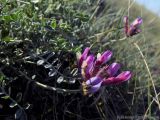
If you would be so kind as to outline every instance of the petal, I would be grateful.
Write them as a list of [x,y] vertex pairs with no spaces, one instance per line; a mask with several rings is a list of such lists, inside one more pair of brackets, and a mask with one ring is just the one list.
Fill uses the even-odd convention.
[[95,65],[94,63],[91,70],[91,75],[94,76],[96,76],[101,69],[99,66],[99,63],[98,65],[96,61]]
[[116,77],[117,78],[119,78],[123,80],[121,81],[125,81],[130,79],[131,77],[131,72],[129,71],[125,71],[123,72]]
[[115,77],[110,77],[106,79],[104,79],[102,84],[105,85],[115,84],[119,83],[120,79],[118,77],[118,79]]
[[110,60],[111,56],[112,56],[112,52],[109,50],[106,51],[98,58],[96,62],[96,66],[99,65],[100,65]]
[[93,62],[92,64],[88,65],[86,69],[86,76],[85,74],[86,79],[90,79],[92,75],[93,66]]
[[120,64],[116,63],[113,63],[108,67],[107,72],[108,73],[110,77],[114,76],[120,68]]
[[139,29],[136,29],[136,34],[140,33],[141,32],[143,31]]
[[87,64],[92,64],[95,58],[94,55],[89,55],[91,56],[88,56],[86,60]]
[[[92,55],[90,55],[90,57],[89,55],[85,61],[87,65],[85,72],[85,75],[86,79],[89,79],[91,75],[91,70],[92,70],[95,57]],[[83,65],[82,64],[82,66],[83,66]]]
[[84,58],[87,58],[88,52],[89,54],[90,48],[89,47],[85,48],[85,49],[82,55]]
[[124,16],[123,22],[126,23],[128,23],[128,16]]
[[125,81],[129,80],[131,77],[131,72],[129,71],[125,71],[123,72],[116,77],[110,77],[104,80],[103,81],[103,85],[116,84],[118,84]]
[[137,28],[136,29],[134,28],[135,29],[130,29],[128,33],[129,36],[132,36],[137,34],[141,32],[141,30]]
[[109,61],[110,57],[111,59],[112,53],[110,50],[106,50],[108,51],[105,51],[99,59],[101,61],[104,63],[108,61]]
[[96,76],[97,77],[93,77],[86,81],[86,85],[89,86],[93,86],[98,84],[103,81],[102,80],[101,78]]
[[102,83],[102,80],[101,82],[93,86],[92,86],[88,89],[88,93],[93,93],[97,92],[100,88]]
[[124,20],[124,26],[125,32],[127,35],[128,31],[128,27],[129,23],[128,20],[128,16],[125,16],[123,22]]
[[132,26],[137,27],[142,24],[143,21],[142,18],[139,17],[135,19],[131,25]]
[[101,55],[99,52],[97,55],[97,59],[102,56]]
[[108,69],[108,65],[106,65],[104,66],[99,69],[97,69],[99,70],[95,72],[97,72],[96,75],[97,76],[101,77],[102,78],[107,77],[105,76],[109,76],[108,75],[106,71]]
[[139,25],[142,24],[143,21],[141,17],[136,18],[138,19]]
[[90,50],[91,49],[87,47],[84,51],[82,55],[80,57],[78,61],[78,66],[80,67],[85,59],[86,59]]

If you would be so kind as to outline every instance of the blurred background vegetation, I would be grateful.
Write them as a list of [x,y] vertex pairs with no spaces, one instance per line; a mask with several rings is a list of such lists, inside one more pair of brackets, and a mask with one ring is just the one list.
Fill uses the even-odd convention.
[[[121,63],[124,70],[131,70],[133,74],[132,79],[127,83],[115,86],[108,86],[101,97],[100,102],[103,104],[100,119],[117,119],[117,116],[141,116],[148,115],[148,119],[155,118],[160,114],[158,106],[160,106],[158,101],[151,102],[156,98],[155,95],[159,95],[160,89],[160,66],[159,68],[160,62],[160,33],[159,35],[160,27],[160,18],[155,14],[151,12],[144,7],[139,5],[132,0],[57,0],[30,0],[26,1],[18,0],[0,0],[0,64],[1,70],[4,65],[12,65],[16,64],[18,60],[22,60],[25,58],[34,54],[41,54],[47,51],[67,51],[75,53],[82,50],[86,47],[92,46],[92,52],[97,53],[109,49],[114,52],[112,62],[115,61]],[[123,16],[129,16],[130,23],[138,16],[142,17],[143,23],[141,27],[142,31],[140,34],[127,38],[123,39],[125,36],[123,26]],[[1,72],[1,87],[7,86],[12,81]],[[136,47],[134,43],[138,44],[140,50]],[[143,58],[140,52],[145,56]],[[16,99],[13,95],[12,97]]]

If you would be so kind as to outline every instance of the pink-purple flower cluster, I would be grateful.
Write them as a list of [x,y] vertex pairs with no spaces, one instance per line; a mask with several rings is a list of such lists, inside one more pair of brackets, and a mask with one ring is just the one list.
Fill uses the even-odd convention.
[[125,16],[124,19],[124,25],[125,33],[127,37],[135,35],[141,32],[141,29],[140,31],[139,27],[142,23],[143,22],[142,18],[139,17],[135,19],[131,25],[129,25],[129,21],[127,16]]
[[83,89],[83,91],[84,95],[85,95],[97,92],[100,88],[101,86],[106,85],[114,84],[118,84],[125,81],[129,80],[131,77],[131,72],[129,71],[124,71],[117,75],[118,72],[120,68],[120,64],[116,63],[113,63],[109,65],[105,63],[109,61],[112,55],[112,52],[109,50],[105,51],[104,53],[100,54],[97,55],[97,59],[93,54],[89,54],[90,50],[90,48],[86,48],[82,54],[82,55],[79,56],[78,61],[78,65],[81,71],[81,72],[83,79],[82,85]]

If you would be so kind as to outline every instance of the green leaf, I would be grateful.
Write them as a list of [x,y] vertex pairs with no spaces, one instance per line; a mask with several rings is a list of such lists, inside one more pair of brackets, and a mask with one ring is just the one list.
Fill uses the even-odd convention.
[[1,73],[0,76],[0,83],[4,78],[4,77]]
[[12,102],[9,106],[11,108],[13,108],[18,105],[17,104],[16,102]]
[[2,19],[6,22],[8,22],[12,21],[12,17],[9,15],[4,15]]
[[9,99],[11,97],[7,95],[7,96],[0,97],[3,99]]
[[31,0],[31,2],[36,3],[34,4],[41,2],[41,0]]
[[18,13],[15,13],[11,15],[11,17],[13,20],[17,20],[18,18]]
[[57,25],[56,21],[57,20],[53,19],[51,25],[52,28],[55,29]]
[[4,41],[7,42],[13,42],[15,40],[11,37],[7,36],[1,39]]

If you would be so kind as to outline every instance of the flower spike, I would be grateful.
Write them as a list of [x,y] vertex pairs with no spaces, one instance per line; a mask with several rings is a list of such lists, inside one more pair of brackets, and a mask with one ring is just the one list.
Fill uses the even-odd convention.
[[80,67],[85,59],[86,59],[90,51],[90,48],[87,47],[82,54],[83,55],[77,56],[79,57],[78,60],[78,66]]
[[[96,61],[94,55],[89,55],[90,48],[86,48],[85,50],[78,61],[79,66],[81,71],[81,74],[83,78],[82,84],[83,92],[84,95],[92,94],[100,90],[101,86],[106,85],[114,84],[118,84],[125,81],[129,80],[131,77],[131,72],[129,71],[125,71],[121,73],[117,76],[117,72],[118,72],[120,68],[120,64],[116,63],[112,63],[111,65],[106,64],[107,60],[108,62],[112,55],[112,52],[108,50],[106,51],[101,55],[99,54]],[[137,25],[136,21],[134,24],[135,25]]]
[[125,16],[124,19],[124,25],[125,33],[127,37],[135,35],[141,32],[141,29],[140,31],[139,27],[142,23],[143,22],[142,18],[139,17],[134,20],[130,26],[129,25],[129,21],[127,16]]

